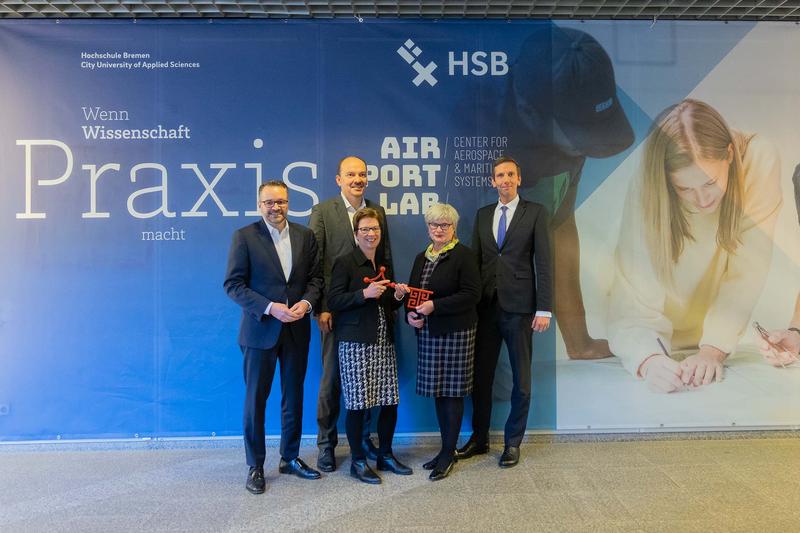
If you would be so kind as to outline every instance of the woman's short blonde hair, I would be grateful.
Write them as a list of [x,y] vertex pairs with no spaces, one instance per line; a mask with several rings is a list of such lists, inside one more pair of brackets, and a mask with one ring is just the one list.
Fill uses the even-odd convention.
[[453,224],[454,232],[457,228],[459,219],[459,215],[456,209],[451,205],[443,203],[437,203],[430,206],[423,216],[426,223],[441,221]]

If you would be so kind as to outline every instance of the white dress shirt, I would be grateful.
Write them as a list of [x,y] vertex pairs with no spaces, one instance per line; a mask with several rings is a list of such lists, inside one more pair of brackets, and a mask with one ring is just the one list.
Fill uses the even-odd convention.
[[289,227],[288,223],[285,223],[284,227],[281,231],[267,223],[267,227],[277,252],[286,281],[288,280],[292,269],[292,259],[291,244],[289,232]]
[[[292,268],[292,251],[288,221],[282,230],[279,230],[268,223],[266,223],[268,230],[276,249],[284,275],[288,282]],[[264,314],[269,315],[273,302],[269,302]],[[311,312],[311,304],[306,300],[300,300],[305,302],[308,306],[308,312]]]
[[[506,214],[506,231],[509,227],[519,203],[520,199],[518,194],[515,198],[506,204],[504,204],[499,200],[493,216],[492,227],[492,232],[496,242],[497,241],[497,237],[499,222],[502,215],[502,211],[501,207],[507,207]],[[553,313],[544,311],[536,311],[535,316],[551,318]]]
[[493,216],[492,227],[492,232],[496,242],[497,240],[497,232],[500,218],[502,214],[501,206],[507,207],[506,216],[506,230],[508,229],[517,207],[518,207],[520,199],[519,195],[518,195],[507,204],[504,204],[499,200]]

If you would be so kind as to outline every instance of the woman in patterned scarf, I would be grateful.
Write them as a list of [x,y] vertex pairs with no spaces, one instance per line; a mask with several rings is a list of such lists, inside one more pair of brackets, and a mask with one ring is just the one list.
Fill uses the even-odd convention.
[[416,329],[418,343],[417,394],[435,398],[436,411],[442,438],[442,446],[438,455],[422,466],[431,472],[429,479],[436,481],[449,476],[455,461],[454,455],[463,412],[463,398],[472,391],[476,329],[478,317],[476,307],[480,297],[481,282],[477,259],[471,250],[459,242],[456,232],[459,215],[451,205],[434,203],[425,214],[431,244],[415,258],[409,282],[412,286],[433,291],[432,297],[407,313],[407,322]]

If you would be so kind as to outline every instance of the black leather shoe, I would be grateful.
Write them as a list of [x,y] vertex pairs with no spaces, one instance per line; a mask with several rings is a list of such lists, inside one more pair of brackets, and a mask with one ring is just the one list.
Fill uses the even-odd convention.
[[322,471],[327,473],[335,471],[337,466],[334,451],[332,448],[322,448],[319,453],[317,463],[317,467]]
[[377,469],[380,471],[390,471],[396,474],[403,475],[409,475],[413,474],[413,470],[409,467],[403,464],[391,453],[384,455],[380,455],[377,460]]
[[480,443],[472,436],[463,447],[456,450],[455,457],[460,460],[469,458],[481,454],[486,454],[489,450],[489,446],[488,442]]
[[[423,469],[428,470],[433,470],[436,466],[438,462],[439,458],[439,455],[428,461],[422,465]],[[454,463],[458,461],[458,458],[457,458],[454,453],[453,457],[453,461]]]
[[439,457],[437,454],[437,456],[430,460],[426,462],[422,465],[423,469],[428,470],[433,470],[436,466],[438,462]]
[[499,461],[499,466],[503,468],[509,468],[514,466],[518,464],[520,456],[520,451],[519,447],[510,446],[506,446],[503,452]]
[[246,489],[253,494],[261,494],[265,492],[265,481],[263,467],[251,466],[247,477],[246,485]]
[[437,481],[446,478],[451,472],[456,461],[453,459],[443,468],[437,464],[432,470],[429,476],[429,480],[433,481]]
[[368,459],[373,461],[377,460],[378,454],[378,448],[374,444],[371,437],[366,437],[363,442],[363,448],[365,452]]
[[365,460],[351,461],[350,474],[351,476],[365,483],[372,484],[380,484],[382,481],[380,477],[372,470]]
[[292,474],[304,479],[318,479],[322,476],[319,472],[313,469],[303,462],[299,457],[287,462],[282,458],[279,464],[279,472],[282,474]]

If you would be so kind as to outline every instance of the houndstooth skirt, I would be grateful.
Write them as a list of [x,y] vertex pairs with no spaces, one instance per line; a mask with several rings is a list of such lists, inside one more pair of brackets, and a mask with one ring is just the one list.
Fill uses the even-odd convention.
[[395,349],[388,336],[386,316],[383,308],[379,307],[378,343],[372,344],[353,342],[339,342],[338,353],[342,392],[346,409],[351,410],[360,410],[383,405],[397,405],[399,401],[397,366]]
[[[418,350],[416,394],[428,397],[462,397],[471,394],[473,383],[475,344],[477,325],[465,330],[459,331],[436,337],[429,334],[427,320],[418,333]],[[439,260],[435,262],[427,261],[421,274],[421,288],[427,288],[430,276]]]

